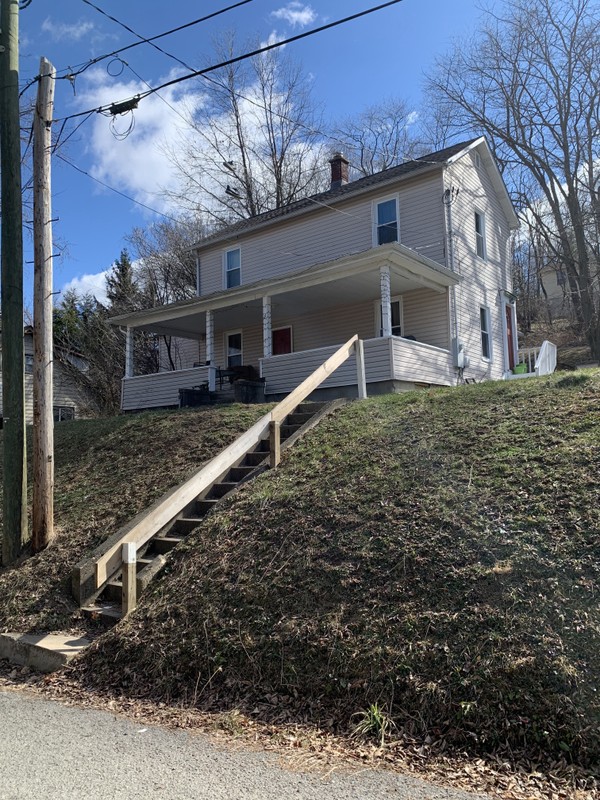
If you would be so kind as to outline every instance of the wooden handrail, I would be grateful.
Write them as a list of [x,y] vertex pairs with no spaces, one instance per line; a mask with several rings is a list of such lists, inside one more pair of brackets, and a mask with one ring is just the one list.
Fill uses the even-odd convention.
[[137,516],[121,529],[122,535],[96,561],[95,579],[97,590],[122,564],[122,544],[134,543],[138,549],[168,524],[203,492],[222,476],[262,439],[268,437],[271,422],[281,423],[289,414],[343,363],[348,359],[359,342],[356,334],[343,345],[273,409],[258,420],[255,424],[184,483],[168,492],[148,509]]

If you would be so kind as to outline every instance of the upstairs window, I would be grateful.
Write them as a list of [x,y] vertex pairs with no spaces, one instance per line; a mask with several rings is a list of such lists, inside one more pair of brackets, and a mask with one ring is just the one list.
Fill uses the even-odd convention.
[[482,259],[486,258],[485,224],[485,218],[483,214],[479,212],[475,212],[474,215],[475,232],[476,244],[476,255]]
[[33,354],[25,354],[24,359],[24,371],[29,374],[33,373],[34,367],[34,358]]
[[377,203],[376,210],[376,234],[375,238],[376,244],[381,245],[392,242],[398,242],[398,221],[397,202],[395,198]]
[[490,313],[488,307],[480,307],[480,319],[481,339],[482,357],[487,360],[491,360],[491,336]]
[[239,286],[241,283],[241,255],[240,248],[225,251],[224,263],[225,275],[225,288],[231,288]]

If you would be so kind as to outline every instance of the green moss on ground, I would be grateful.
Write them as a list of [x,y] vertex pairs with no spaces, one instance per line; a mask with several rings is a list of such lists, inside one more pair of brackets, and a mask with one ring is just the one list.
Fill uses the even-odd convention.
[[526,753],[551,759],[561,756],[589,766],[600,754],[597,678],[600,673],[600,622],[598,584],[600,565],[600,371],[386,396],[346,406],[286,453],[279,470],[261,476],[225,502],[174,555],[135,613],[96,643],[73,673],[82,683],[109,692],[213,709],[237,706],[274,721],[303,720],[351,731],[358,711],[378,702],[404,734],[445,739],[448,744],[474,752]]

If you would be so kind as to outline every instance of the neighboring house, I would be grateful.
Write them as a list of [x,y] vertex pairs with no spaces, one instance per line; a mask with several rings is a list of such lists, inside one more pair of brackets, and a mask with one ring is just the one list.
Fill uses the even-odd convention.
[[[515,364],[517,349],[515,306],[511,283],[509,235],[519,225],[509,197],[485,138],[465,142],[349,183],[347,162],[339,153],[333,157],[331,190],[224,228],[197,244],[198,296],[193,299],[116,317],[112,322],[128,328],[128,356],[122,394],[123,410],[176,405],[179,391],[208,381],[209,365],[225,368],[251,366],[264,378],[268,399],[286,394],[355,333],[364,341],[368,393],[399,391],[420,385],[435,386],[453,385],[467,380],[501,379]],[[132,358],[134,329],[180,338],[181,369],[136,377]],[[354,357],[322,384],[330,394],[356,394]]]
[[[90,411],[90,402],[85,393],[74,380],[71,373],[73,367],[85,370],[85,362],[77,356],[58,351],[54,353],[53,368],[53,413],[55,422],[65,421],[88,415]],[[24,368],[25,410],[26,424],[33,424],[33,329],[28,325],[24,330]],[[0,421],[2,417],[2,376],[0,371]]]

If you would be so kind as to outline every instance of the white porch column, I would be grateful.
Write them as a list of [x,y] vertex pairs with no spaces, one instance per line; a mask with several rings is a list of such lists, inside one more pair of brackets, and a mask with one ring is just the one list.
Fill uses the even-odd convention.
[[214,319],[212,310],[207,310],[206,315],[206,328],[205,333],[206,355],[206,361],[209,367],[209,391],[216,391],[216,369],[214,365]]
[[206,360],[211,366],[214,360],[214,320],[212,311],[208,310],[206,313],[206,328],[205,332],[206,344]]
[[390,271],[388,266],[380,267],[380,283],[381,305],[381,317],[382,337],[388,337],[392,335],[391,299],[391,292]]
[[125,378],[133,377],[134,373],[134,329],[128,326],[126,330],[125,359]]
[[264,296],[263,299],[262,311],[263,315],[263,354],[264,358],[270,358],[272,355],[272,315],[271,296]]

